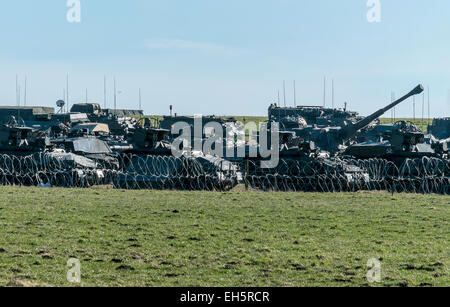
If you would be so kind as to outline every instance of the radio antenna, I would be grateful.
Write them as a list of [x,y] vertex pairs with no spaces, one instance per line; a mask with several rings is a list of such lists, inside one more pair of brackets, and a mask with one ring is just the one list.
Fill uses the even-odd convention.
[[69,75],[67,72],[66,79],[66,93],[67,97],[66,102],[66,111],[69,112],[70,112],[69,101]]
[[141,88],[139,88],[139,110],[142,110],[142,99],[141,92]]
[[25,85],[24,92],[24,106],[28,105],[27,104],[27,76],[25,76],[25,82],[24,87]]
[[[391,111],[391,117],[392,123],[395,123],[395,109],[394,107]],[[391,92],[391,101],[394,102],[395,100],[395,92]]]
[[117,109],[117,99],[116,84],[116,77],[114,77],[114,109],[115,113]]
[[18,78],[18,76],[16,73],[16,102],[18,107],[17,112],[17,120],[19,123],[20,117],[20,90]]
[[425,114],[424,116],[425,110],[424,112],[425,106],[425,93],[423,93],[422,96],[422,121],[421,123],[423,126],[424,122],[424,118]]
[[108,108],[107,107],[107,94],[106,79],[106,74],[104,77],[104,109]]
[[294,91],[294,107],[297,107],[296,96],[296,82],[295,79],[293,83]]
[[335,96],[334,98],[335,93],[334,88],[334,79],[332,79],[332,107],[334,110],[334,106],[335,102],[334,100]]
[[431,87],[427,86],[428,92],[428,125],[430,125],[430,121],[431,117],[430,112],[430,88]]
[[286,104],[286,90],[285,81],[283,81],[283,91],[284,107],[288,106]]
[[18,96],[19,95],[18,92],[18,76],[16,73],[16,105],[19,106],[20,104]]

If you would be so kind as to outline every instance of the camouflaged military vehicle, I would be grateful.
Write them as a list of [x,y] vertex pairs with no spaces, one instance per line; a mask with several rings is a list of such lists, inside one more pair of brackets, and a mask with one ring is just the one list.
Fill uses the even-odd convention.
[[294,132],[296,137],[300,138],[304,142],[314,142],[318,147],[322,151],[331,153],[333,155],[343,152],[348,145],[350,145],[352,140],[356,139],[358,134],[361,130],[375,124],[381,116],[402,102],[413,96],[423,92],[423,86],[419,85],[406,95],[367,117],[357,117],[353,116],[347,117],[347,115],[352,113],[342,113],[343,117],[340,116],[342,125],[334,126],[329,126],[309,125],[296,128],[291,128],[288,130]]
[[50,145],[49,138],[44,135],[34,133],[32,128],[19,124],[14,116],[11,116],[7,124],[0,125],[0,153],[5,154],[26,155],[46,150]]
[[143,110],[126,110],[106,109],[102,109],[100,105],[96,103],[81,103],[73,105],[71,109],[71,113],[80,113],[87,114],[88,119],[92,123],[96,123],[107,124],[112,135],[125,137],[132,132],[135,127],[137,122],[135,117],[139,117],[143,116]]
[[404,121],[400,121],[392,125],[392,129],[387,131],[381,136],[379,141],[370,141],[361,143],[357,143],[349,146],[343,154],[348,155],[358,159],[380,158],[395,161],[400,164],[406,159],[411,159],[427,157],[442,157],[448,153],[448,147],[446,143],[438,140],[425,141],[425,133],[421,131],[412,123]]
[[280,129],[301,128],[307,126],[315,126],[320,128],[327,127],[345,126],[346,125],[355,123],[364,118],[356,112],[348,111],[345,109],[338,109],[315,106],[282,107],[272,104],[269,108],[268,113],[269,121],[280,122]]

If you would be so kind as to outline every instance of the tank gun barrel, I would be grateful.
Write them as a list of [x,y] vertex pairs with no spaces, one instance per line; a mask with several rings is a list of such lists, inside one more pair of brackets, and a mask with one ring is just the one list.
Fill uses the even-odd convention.
[[353,125],[348,126],[347,128],[343,130],[343,138],[351,138],[356,134],[358,130],[363,129],[375,120],[404,101],[411,97],[419,94],[424,91],[424,87],[420,84],[407,94],[399,99],[393,102],[384,108],[379,110],[367,117]]

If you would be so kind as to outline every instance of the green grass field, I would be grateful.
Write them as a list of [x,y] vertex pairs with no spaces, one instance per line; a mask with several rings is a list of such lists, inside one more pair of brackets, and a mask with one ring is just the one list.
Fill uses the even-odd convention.
[[[191,192],[122,191],[104,188],[90,189],[46,189],[10,187],[0,189],[0,286],[12,285],[37,286],[72,286],[66,280],[68,258],[77,258],[81,260],[82,286],[429,286],[450,286],[449,264],[450,230],[450,196],[392,195],[385,193],[323,194],[242,192],[238,189],[229,193]],[[369,284],[366,279],[367,263],[370,258],[380,259],[382,266],[382,281],[378,284]]]
[[[417,126],[418,128],[424,132],[427,132],[428,128],[428,124],[431,124],[433,120],[425,119],[422,121],[422,119],[417,119],[403,118],[401,119],[396,119],[395,121],[398,121],[403,120],[411,122]],[[393,121],[392,119],[388,118],[382,118],[381,121],[381,123],[385,124],[392,123]]]

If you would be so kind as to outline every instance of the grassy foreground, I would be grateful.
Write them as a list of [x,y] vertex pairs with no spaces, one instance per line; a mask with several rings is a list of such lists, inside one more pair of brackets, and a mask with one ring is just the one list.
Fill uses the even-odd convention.
[[82,286],[365,286],[369,286],[366,277],[368,260],[373,257],[382,261],[382,282],[369,285],[403,286],[450,286],[449,264],[450,230],[450,196],[390,195],[385,193],[327,194],[236,192],[227,193],[126,191],[103,189],[82,190],[68,189],[0,188],[0,286],[12,285],[37,286],[72,286],[66,280],[67,260],[73,257],[81,260]]

